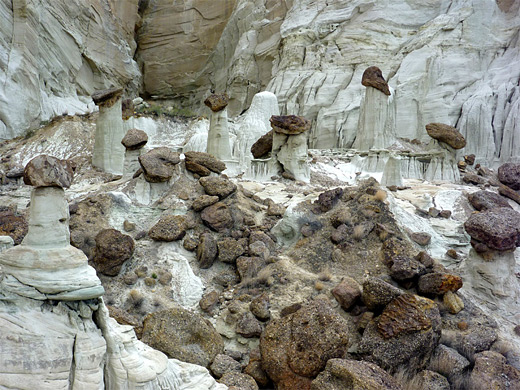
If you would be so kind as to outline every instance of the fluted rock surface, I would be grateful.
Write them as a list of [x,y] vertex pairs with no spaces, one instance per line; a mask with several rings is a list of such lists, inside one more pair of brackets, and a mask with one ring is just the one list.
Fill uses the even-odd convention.
[[20,0],[11,1],[1,0],[0,5],[0,17],[2,21],[0,28],[0,139],[8,139],[18,136],[55,116],[67,113],[85,113],[94,108],[89,97],[94,90],[108,87],[112,84],[123,85],[130,91],[137,91],[141,73],[133,57],[136,46],[133,37],[134,25],[138,18],[138,0],[122,2],[111,0],[59,0],[51,2],[40,2]]

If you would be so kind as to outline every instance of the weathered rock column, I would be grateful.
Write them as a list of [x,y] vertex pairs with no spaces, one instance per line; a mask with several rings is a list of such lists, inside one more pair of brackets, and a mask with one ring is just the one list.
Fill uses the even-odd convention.
[[287,116],[272,116],[270,120],[273,130],[272,165],[274,169],[282,168],[282,175],[306,182],[310,182],[310,169],[307,160],[307,135],[305,132],[309,130],[311,125],[309,120],[299,116],[291,115]]
[[210,95],[204,102],[212,111],[210,118],[210,127],[208,133],[207,152],[218,159],[226,161],[231,159],[231,155],[230,140],[228,128],[227,109],[226,109],[229,99],[225,93],[220,95]]
[[29,230],[22,243],[0,254],[0,264],[6,275],[1,283],[4,289],[33,299],[80,300],[95,298],[104,294],[104,290],[93,268],[88,265],[88,260],[82,251],[70,245],[69,221],[69,212],[63,189],[70,186],[73,178],[72,169],[67,161],[44,155],[40,155],[29,162],[25,168],[24,175],[25,183],[34,186],[31,196],[29,223]]
[[365,97],[361,104],[357,135],[354,144],[354,148],[366,151],[372,149],[385,149],[392,145],[396,140],[395,121],[395,106],[393,97],[380,69],[374,66],[365,69],[362,79],[362,85],[367,86]]
[[144,147],[148,141],[148,135],[142,130],[133,128],[128,130],[121,142],[126,149],[125,156],[124,169],[125,175],[133,175],[140,167],[138,159]]
[[390,155],[385,165],[381,181],[381,186],[403,186],[401,166],[401,162],[400,158],[396,155],[390,154]]
[[93,100],[99,108],[99,116],[96,123],[96,130],[94,148],[92,160],[92,165],[106,172],[122,176],[124,167],[125,149],[121,142],[125,134],[122,117],[122,103],[121,98],[123,89],[119,88],[113,88],[107,90],[99,91],[92,95]]

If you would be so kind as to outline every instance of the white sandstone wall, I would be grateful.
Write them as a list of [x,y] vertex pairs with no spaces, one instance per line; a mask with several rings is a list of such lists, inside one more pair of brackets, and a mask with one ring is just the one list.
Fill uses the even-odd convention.
[[85,113],[94,109],[90,96],[95,89],[103,89],[113,85],[125,87],[129,91],[136,91],[140,81],[140,72],[136,63],[133,59],[135,44],[126,27],[120,24],[123,18],[130,19],[125,13],[132,14],[137,21],[138,0],[127,0],[115,3],[111,0],[58,0],[48,1],[26,0],[0,0],[0,96],[0,140],[12,138],[38,127],[41,122],[63,114]]

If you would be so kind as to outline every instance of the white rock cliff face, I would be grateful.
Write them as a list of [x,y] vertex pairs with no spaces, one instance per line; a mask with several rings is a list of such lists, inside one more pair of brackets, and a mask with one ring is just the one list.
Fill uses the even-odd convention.
[[[121,25],[123,18],[127,21],[136,20],[138,0],[130,0],[123,3],[111,0],[65,1],[42,2],[33,0],[0,0],[0,7],[0,111],[0,139],[13,138],[39,126],[40,122],[64,114],[84,113],[92,110],[94,106],[89,96],[95,89],[103,89],[113,85],[123,86],[129,91],[137,91],[141,73],[133,57],[135,46],[133,39],[133,25],[129,31],[127,24]],[[133,7],[132,17],[126,15]]]
[[[432,121],[455,125],[469,139],[464,154],[475,153],[479,162],[502,162],[517,158],[520,146],[518,132],[520,60],[520,3],[508,0],[379,1],[367,0],[300,0],[230,0],[213,6],[201,1],[188,2],[155,0],[140,5],[138,1],[89,0],[85,2],[59,0],[49,5],[43,3],[1,0],[0,11],[3,22],[0,28],[0,138],[13,138],[56,115],[90,110],[87,96],[95,89],[117,84],[135,92],[141,82],[137,65],[132,59],[135,53],[144,74],[143,91],[150,95],[178,97],[203,113],[199,103],[210,89],[225,91],[230,95],[229,116],[235,116],[248,107],[256,93],[267,89],[278,97],[281,114],[302,115],[314,121],[309,141],[310,148],[351,148],[356,138],[363,88],[360,83],[362,72],[369,66],[379,66],[394,91],[396,136],[428,141],[424,126]],[[137,36],[134,41],[133,31],[137,26]]]

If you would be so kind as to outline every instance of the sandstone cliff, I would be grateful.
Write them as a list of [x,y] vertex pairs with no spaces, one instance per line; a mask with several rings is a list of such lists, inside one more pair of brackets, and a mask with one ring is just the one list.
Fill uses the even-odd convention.
[[361,74],[370,65],[379,66],[394,91],[397,136],[428,141],[424,126],[432,121],[455,125],[469,141],[465,153],[476,153],[477,161],[504,162],[519,154],[518,125],[520,67],[519,36],[520,26],[519,3],[511,0],[389,1],[357,0],[318,1],[228,0],[212,4],[200,0],[180,1],[153,0],[139,1],[91,0],[85,4],[78,1],[57,1],[51,6],[31,1],[2,1],[0,11],[4,22],[0,28],[0,63],[2,86],[0,90],[0,138],[11,138],[37,126],[39,122],[64,113],[83,112],[91,109],[89,95],[95,89],[118,84],[134,94],[139,89],[144,96],[175,99],[203,114],[202,100],[213,90],[230,94],[229,115],[234,116],[248,108],[255,93],[266,89],[277,96],[282,113],[303,115],[313,121],[309,142],[311,148],[351,148],[356,137],[360,103],[365,90],[360,84]]

